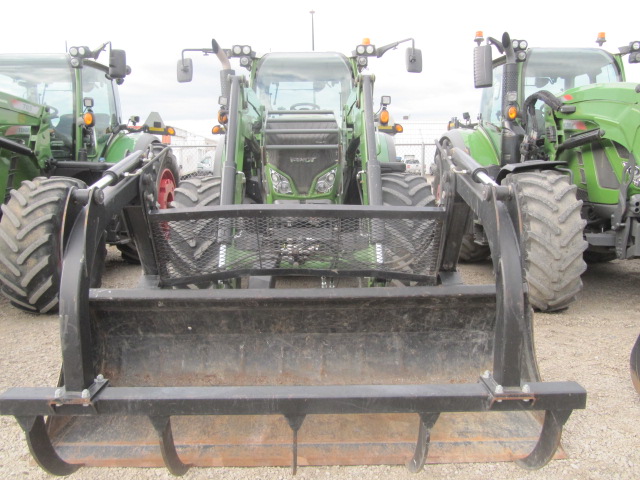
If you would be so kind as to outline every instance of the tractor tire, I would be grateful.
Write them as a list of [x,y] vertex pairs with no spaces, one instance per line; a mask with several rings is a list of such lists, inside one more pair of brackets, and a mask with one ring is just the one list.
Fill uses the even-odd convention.
[[640,335],[636,341],[632,350],[630,358],[631,376],[633,384],[637,392],[640,394]]
[[482,245],[475,242],[474,233],[465,233],[462,238],[461,247],[460,249],[459,260],[464,263],[474,263],[483,261],[490,257],[491,252],[489,245]]
[[138,251],[132,238],[128,243],[120,244],[115,245],[120,252],[122,258],[127,264],[137,265],[141,264]]
[[[386,235],[389,240],[391,258],[387,260],[393,270],[414,273],[417,265],[423,263],[428,255],[434,255],[433,249],[437,243],[432,237],[433,222],[418,222],[411,220],[405,220],[401,230],[395,228],[393,224],[385,223]],[[413,174],[398,173],[381,174],[382,184],[382,198],[384,206],[423,207],[434,205],[434,197],[432,193],[431,186],[425,177]]]
[[576,298],[582,287],[581,275],[587,268],[582,256],[587,246],[582,233],[587,222],[580,216],[582,201],[576,199],[576,186],[570,183],[568,176],[553,170],[526,172],[508,175],[502,185],[512,185],[515,192],[522,223],[521,230],[521,247],[524,257],[526,276],[529,286],[529,297],[531,305],[539,311],[556,311],[566,309]]
[[207,176],[199,177],[189,178],[180,182],[174,193],[174,207],[185,208],[220,205],[221,181],[220,177]]
[[[35,313],[52,313],[57,310],[62,262],[63,221],[68,194],[71,187],[86,188],[84,182],[73,178],[59,177],[37,177],[30,181],[24,181],[19,189],[11,191],[11,198],[7,204],[2,206],[3,216],[0,222],[0,280],[2,284],[2,292],[15,307]],[[102,242],[92,270],[91,286],[96,287],[100,285],[106,250]]]
[[[176,270],[185,275],[190,275],[208,268],[213,267],[217,264],[217,254],[208,252],[214,250],[215,245],[212,241],[217,235],[218,222],[213,220],[200,220],[192,222],[191,229],[179,229],[175,228],[170,231],[169,242],[172,253],[171,263]],[[212,206],[220,204],[221,185],[221,177],[193,177],[181,181],[174,192],[173,206],[177,208],[188,208]]]

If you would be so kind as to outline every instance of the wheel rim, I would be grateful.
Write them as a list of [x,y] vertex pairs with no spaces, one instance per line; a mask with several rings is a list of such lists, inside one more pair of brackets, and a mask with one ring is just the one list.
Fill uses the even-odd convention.
[[174,191],[176,187],[176,182],[173,174],[170,169],[164,169],[161,174],[159,179],[158,186],[158,201],[160,209],[164,209],[168,208],[170,203],[174,201]]

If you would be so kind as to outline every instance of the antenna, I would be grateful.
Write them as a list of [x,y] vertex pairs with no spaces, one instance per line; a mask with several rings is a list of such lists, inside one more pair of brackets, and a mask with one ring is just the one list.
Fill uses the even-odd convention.
[[314,17],[315,11],[313,10],[310,11],[311,17],[311,22],[312,44],[312,51],[315,51],[314,31]]

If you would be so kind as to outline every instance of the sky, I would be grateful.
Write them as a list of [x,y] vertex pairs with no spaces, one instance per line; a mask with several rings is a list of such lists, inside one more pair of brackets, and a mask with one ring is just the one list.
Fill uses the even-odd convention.
[[[176,79],[176,64],[184,48],[209,48],[213,37],[226,49],[235,44],[251,45],[258,55],[270,52],[311,51],[312,9],[315,51],[336,51],[349,55],[365,36],[379,46],[411,37],[422,51],[423,71],[419,75],[405,71],[405,44],[377,59],[371,59],[366,73],[375,74],[374,98],[389,94],[393,99],[389,108],[396,121],[408,115],[410,121],[442,121],[444,125],[449,118],[468,112],[475,118],[479,107],[480,92],[473,87],[473,49],[476,30],[499,39],[506,30],[514,38],[528,40],[530,47],[596,47],[597,32],[606,31],[605,49],[616,53],[618,47],[640,39],[637,14],[630,1],[610,0],[596,10],[582,2],[538,0],[534,2],[477,1],[459,0],[455,2],[352,2],[324,0],[218,2],[184,0],[180,2],[92,2],[31,0],[29,10],[38,14],[28,16],[22,2],[4,2],[2,10],[3,26],[0,30],[0,53],[58,53],[73,45],[86,45],[92,49],[109,40],[114,48],[125,49],[132,72],[119,89],[124,118],[137,114],[143,119],[152,111],[159,111],[166,124],[208,137],[216,121],[220,91],[219,64],[217,57],[191,53],[194,63],[194,82],[179,84]],[[640,65],[627,65],[627,80],[640,82]],[[249,73],[238,67],[236,73]],[[104,53],[100,60],[108,61]]]

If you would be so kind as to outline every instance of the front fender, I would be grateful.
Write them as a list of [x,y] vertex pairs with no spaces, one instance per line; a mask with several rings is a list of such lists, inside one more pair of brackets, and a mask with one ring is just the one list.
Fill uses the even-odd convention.
[[137,137],[141,137],[142,133],[128,134],[125,132],[119,132],[106,146],[102,156],[107,163],[116,163],[126,156],[129,153],[134,151],[135,142]]
[[108,145],[104,156],[106,163],[116,163],[118,162],[130,153],[139,150],[144,150],[153,143],[160,143],[159,138],[154,135],[147,133],[131,133],[127,134],[121,131]]
[[379,162],[396,162],[396,152],[395,143],[393,139],[390,135],[378,132],[376,132],[377,158]]
[[440,138],[439,143],[443,146],[447,143],[452,146],[460,149],[472,156],[476,162],[483,166],[499,165],[499,155],[490,139],[483,129],[479,128],[471,130],[472,129],[454,129],[447,132]]

